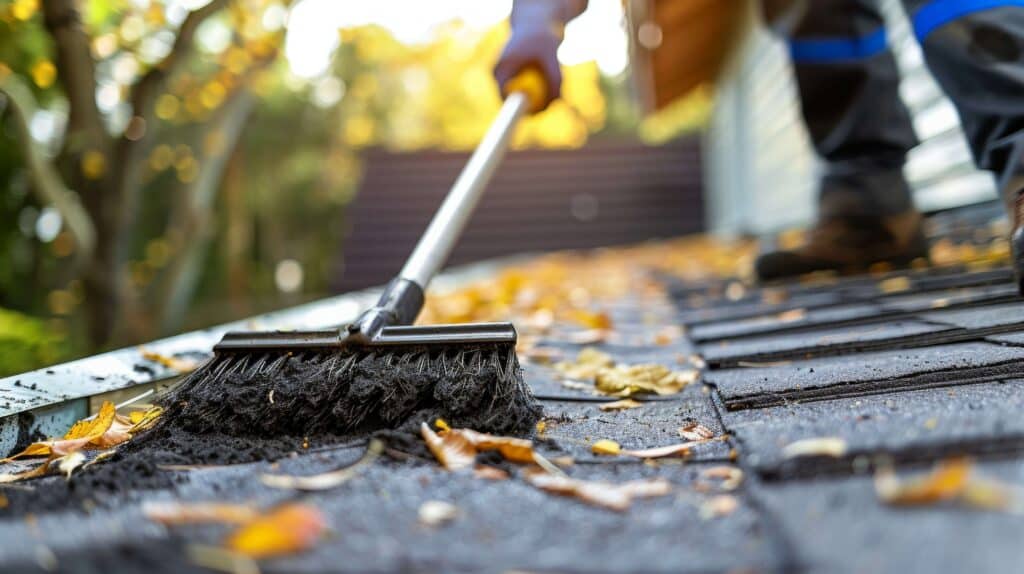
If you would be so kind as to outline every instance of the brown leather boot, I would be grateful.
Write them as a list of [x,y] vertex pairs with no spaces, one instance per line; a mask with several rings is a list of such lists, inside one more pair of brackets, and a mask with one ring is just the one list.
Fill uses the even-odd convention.
[[914,209],[890,216],[854,215],[824,217],[812,228],[807,231],[805,244],[792,250],[778,250],[760,255],[755,263],[755,271],[760,280],[767,281],[793,277],[819,271],[834,271],[843,274],[865,273],[872,264],[884,262],[896,268],[909,266],[916,259],[928,259],[928,246],[923,232],[921,215]]
[[1024,190],[1015,192],[1009,207],[1010,214],[1011,229],[1009,238],[1015,279],[1020,294],[1024,296]]

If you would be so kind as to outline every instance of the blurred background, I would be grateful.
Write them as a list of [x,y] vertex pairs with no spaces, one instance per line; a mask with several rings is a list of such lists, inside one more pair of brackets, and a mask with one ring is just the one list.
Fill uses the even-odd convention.
[[[396,271],[501,103],[490,72],[507,36],[511,0],[1,0],[0,22],[0,376],[384,282]],[[707,230],[728,235],[759,234],[802,223],[812,215],[814,161],[800,123],[783,43],[764,27],[759,3],[740,0],[591,0],[587,12],[568,26],[559,58],[564,67],[563,99],[527,121],[453,258],[455,264],[508,254],[620,244]],[[894,1],[886,1],[895,23],[890,29],[906,72],[905,95],[920,120],[924,144],[908,168],[926,208],[936,209],[988,197],[992,183],[972,170],[954,116],[923,68]]]

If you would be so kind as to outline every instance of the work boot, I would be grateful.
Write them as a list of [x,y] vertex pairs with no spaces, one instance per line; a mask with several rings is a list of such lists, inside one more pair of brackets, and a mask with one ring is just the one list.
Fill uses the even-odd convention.
[[916,259],[927,260],[928,254],[927,242],[923,233],[921,215],[914,209],[897,215],[887,216],[855,215],[824,218],[807,231],[805,244],[791,250],[778,250],[760,255],[754,265],[759,280],[767,281],[797,276],[820,271],[833,271],[843,274],[866,273],[872,264],[885,262],[894,268],[907,267]]
[[884,262],[895,268],[909,266],[915,259],[928,259],[928,246],[922,228],[922,218],[913,205],[909,187],[902,174],[901,161],[883,167],[866,160],[831,164],[822,179],[818,205],[818,222],[806,232],[804,244],[793,249],[782,249],[762,254],[755,263],[756,274],[761,281],[775,280],[821,271],[833,271],[844,275],[867,272],[872,264]]
[[1009,241],[1011,250],[1012,264],[1019,292],[1024,296],[1024,139],[1019,139],[1013,147],[1005,169],[999,181],[1000,192],[1006,206],[1011,224]]

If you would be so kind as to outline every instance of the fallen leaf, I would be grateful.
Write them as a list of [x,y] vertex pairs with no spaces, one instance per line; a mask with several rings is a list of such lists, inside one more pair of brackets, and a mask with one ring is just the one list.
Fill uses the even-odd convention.
[[690,441],[688,442],[638,450],[623,450],[622,454],[639,458],[647,459],[660,458],[671,456],[689,456],[692,447],[704,441]]
[[628,398],[602,404],[598,407],[601,411],[617,411],[631,409],[641,407],[644,403],[631,399]]
[[533,347],[522,353],[522,356],[537,364],[550,364],[563,356],[561,350],[551,347]]
[[793,458],[822,456],[835,458],[839,458],[845,455],[847,451],[847,442],[841,438],[835,437],[820,437],[795,441],[787,445],[783,450],[783,454],[785,458]]
[[706,520],[723,516],[730,514],[738,508],[739,504],[737,498],[731,495],[719,495],[711,498],[701,505],[699,513],[702,519]]
[[322,515],[317,509],[307,505],[295,503],[287,503],[265,514],[259,516],[249,521],[227,537],[225,544],[227,548],[240,554],[257,559],[293,554],[310,548],[322,537],[326,528],[326,523]]
[[383,442],[377,439],[371,439],[366,451],[360,459],[345,467],[332,471],[315,475],[301,476],[270,474],[263,474],[260,478],[261,482],[268,487],[312,491],[325,490],[334,488],[354,477],[367,465],[377,458],[383,450],[384,446]]
[[16,473],[0,473],[0,483],[10,483],[45,475],[49,468],[51,460],[46,460],[33,468],[28,470]]
[[613,326],[610,316],[604,312],[595,312],[579,309],[572,309],[568,314],[569,319],[589,329],[602,330],[610,330]]
[[477,465],[474,469],[474,477],[487,480],[505,480],[509,478],[509,473],[499,468],[487,465]]
[[679,436],[690,441],[709,439],[714,437],[715,433],[707,427],[695,421],[692,421],[683,426],[678,429]]
[[656,345],[663,346],[668,345],[677,340],[682,336],[682,328],[674,325],[670,325],[661,328],[654,336],[654,342]]
[[804,319],[806,316],[806,310],[802,308],[798,308],[782,312],[775,316],[777,320],[783,323],[795,322]]
[[880,291],[887,294],[902,292],[907,291],[911,288],[911,283],[909,278],[904,276],[899,277],[893,277],[879,282],[878,286]]
[[733,490],[739,487],[743,479],[743,471],[737,467],[725,465],[720,465],[704,469],[700,475],[702,479],[722,479],[721,487],[726,490]]
[[440,463],[448,470],[458,470],[473,467],[477,452],[496,450],[507,460],[521,463],[535,463],[532,440],[491,435],[467,429],[448,429],[436,433],[425,423],[421,423],[421,434],[428,447]]
[[695,382],[699,376],[699,372],[695,370],[673,371],[662,365],[654,364],[639,364],[637,365],[621,365],[611,368],[605,368],[598,370],[595,380],[596,389],[604,394],[627,397],[634,394],[647,393],[654,393],[660,395],[669,395],[677,393],[689,384]]
[[144,348],[140,347],[141,356],[145,359],[159,364],[180,373],[188,373],[198,368],[199,363],[195,361],[170,356],[147,350]]
[[632,481],[620,484],[598,481],[586,481],[564,476],[551,475],[539,469],[529,470],[522,475],[528,483],[544,491],[559,495],[575,497],[586,503],[618,511],[627,510],[634,499],[662,496],[671,492],[671,485],[667,480],[659,478]]
[[967,488],[971,465],[966,459],[958,458],[942,462],[931,472],[924,476],[904,481],[900,481],[891,470],[882,470],[877,473],[875,479],[875,486],[878,497],[887,504],[909,506],[933,504],[954,499],[962,495]]
[[249,505],[211,502],[197,503],[162,502],[150,502],[143,505],[142,509],[143,513],[149,520],[166,525],[173,525],[211,523],[246,524],[258,518],[260,514],[255,508]]
[[581,380],[592,380],[602,368],[611,367],[615,365],[615,361],[611,356],[592,347],[586,347],[581,349],[574,361],[565,361],[554,364],[554,369],[567,378]]
[[593,344],[602,342],[608,339],[610,331],[603,329],[586,329],[588,330],[577,331],[570,333],[565,336],[565,340],[574,344]]
[[618,442],[606,439],[595,441],[591,446],[591,450],[594,454],[607,455],[618,455],[621,451],[621,447]]
[[426,423],[421,423],[421,434],[428,448],[443,467],[449,470],[458,470],[473,467],[477,451],[469,441],[463,435],[444,430],[440,435],[429,428]]
[[106,448],[119,444],[129,439],[131,425],[127,418],[118,415],[112,402],[104,402],[96,416],[76,422],[61,439],[42,441],[30,444],[26,449],[1,461],[6,462],[27,456],[62,456],[85,449]]
[[129,420],[132,426],[128,431],[133,434],[151,428],[163,413],[163,408],[158,406],[154,406],[144,411],[134,411],[129,414]]
[[57,463],[59,471],[64,474],[66,479],[70,479],[72,472],[86,461],[86,457],[82,452],[78,451],[79,452],[73,452],[58,458],[53,461]]
[[430,500],[425,502],[419,507],[418,514],[419,522],[425,526],[436,527],[451,521],[458,517],[459,513],[459,509],[453,504],[447,502],[435,500]]

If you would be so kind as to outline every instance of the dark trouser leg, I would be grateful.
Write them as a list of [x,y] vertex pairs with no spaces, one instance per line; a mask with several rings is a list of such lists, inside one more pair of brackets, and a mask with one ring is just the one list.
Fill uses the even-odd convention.
[[821,187],[821,216],[845,214],[886,215],[903,212],[912,208],[910,192],[901,172],[907,152],[918,143],[909,114],[898,94],[899,75],[894,58],[888,49],[884,20],[874,0],[810,0],[807,12],[790,39],[790,49],[801,99],[803,115],[816,150],[827,164]]
[[958,110],[964,131],[978,167],[994,172],[998,179],[1003,197],[1009,209],[1012,229],[1011,240],[1014,267],[1020,288],[1024,292],[1024,151],[1024,2],[1017,0],[904,0],[917,36],[922,46],[928,66]]
[[902,169],[907,152],[917,144],[910,117],[898,93],[899,74],[893,56],[888,50],[884,20],[873,0],[809,0],[806,13],[789,39],[804,118],[816,150],[827,166],[819,187],[818,223],[809,231],[806,245],[797,249],[764,253],[756,262],[756,272],[761,279],[774,279],[818,271],[862,272],[878,261],[902,266],[926,255],[927,248]]

